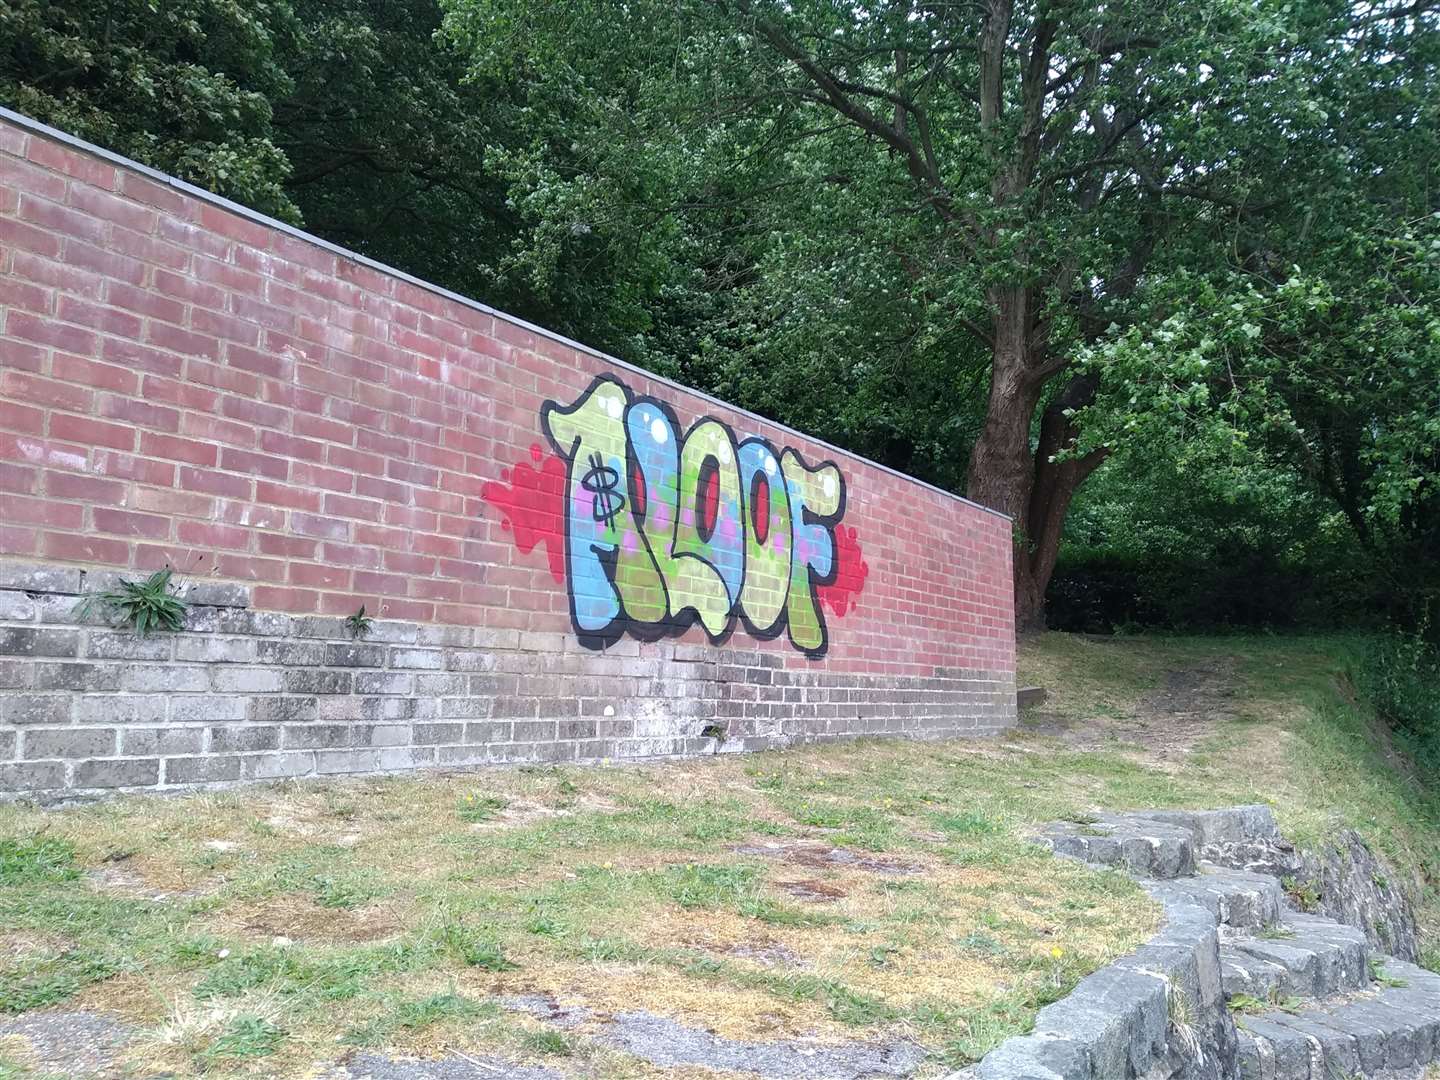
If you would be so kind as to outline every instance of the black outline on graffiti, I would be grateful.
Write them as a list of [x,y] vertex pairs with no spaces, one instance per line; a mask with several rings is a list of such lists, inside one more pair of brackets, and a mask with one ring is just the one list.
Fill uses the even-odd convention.
[[[724,644],[739,626],[758,640],[772,640],[789,631],[789,602],[782,604],[773,625],[763,628],[752,622],[741,601],[748,562],[746,538],[752,525],[749,519],[751,492],[746,492],[742,474],[739,486],[741,585],[727,612],[725,629],[712,636],[693,604],[671,615],[669,587],[645,525],[655,497],[636,455],[628,427],[631,409],[643,404],[652,405],[665,417],[673,434],[681,430],[678,416],[671,405],[648,395],[635,397],[623,381],[611,375],[598,375],[568,406],[546,399],[539,412],[542,431],[566,466],[563,520],[567,593],[572,625],[583,647],[602,651],[628,633],[642,642],[680,635],[698,623],[712,645]],[[617,552],[595,551],[614,592],[619,611],[603,631],[580,630],[571,568],[569,513],[575,455],[581,440],[578,435],[568,447],[559,444],[551,433],[549,414],[570,415],[604,383],[612,383],[622,392],[625,405],[620,420],[625,438],[626,487],[638,533],[664,593],[666,615],[653,623],[636,620],[626,613],[623,593],[615,584]],[[704,413],[693,422],[683,436],[676,436],[675,456],[678,479],[685,445],[700,426],[713,421],[727,434],[736,472],[741,474],[739,449],[750,444],[762,445],[774,460],[791,527],[788,548],[787,592],[794,573],[794,512],[783,470],[783,453],[792,453],[806,473],[834,467],[839,486],[836,511],[829,515],[817,515],[808,505],[802,506],[801,524],[824,527],[831,537],[832,553],[830,572],[823,577],[807,566],[811,602],[819,623],[820,643],[816,648],[803,647],[789,634],[790,644],[812,660],[824,657],[829,649],[829,627],[818,590],[835,582],[838,575],[840,550],[836,532],[847,507],[847,483],[837,463],[827,459],[810,466],[801,452],[789,446],[780,452],[765,436],[753,435],[738,441],[728,422]],[[695,558],[711,568],[723,585],[725,577],[711,561],[694,552],[674,551],[680,525],[680,508],[684,495],[677,486],[675,511],[668,535],[657,538],[669,547],[668,559]],[[646,483],[646,492],[636,504],[636,479]],[[777,484],[766,474],[770,501],[776,498]]]

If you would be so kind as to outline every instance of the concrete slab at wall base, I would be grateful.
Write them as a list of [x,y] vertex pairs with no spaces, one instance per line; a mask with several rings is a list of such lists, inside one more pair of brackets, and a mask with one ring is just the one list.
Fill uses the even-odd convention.
[[199,582],[188,614],[186,631],[141,635],[75,616],[75,604],[96,576],[0,561],[0,696],[0,797],[22,795],[54,800],[119,791],[182,789],[297,777],[514,763],[631,760],[766,749],[866,735],[935,738],[995,734],[1014,718],[1014,686],[995,673],[948,671],[927,679],[785,669],[776,655],[745,649],[621,641],[602,654],[528,631],[378,621],[357,641],[341,618],[252,611],[243,587],[215,590]]

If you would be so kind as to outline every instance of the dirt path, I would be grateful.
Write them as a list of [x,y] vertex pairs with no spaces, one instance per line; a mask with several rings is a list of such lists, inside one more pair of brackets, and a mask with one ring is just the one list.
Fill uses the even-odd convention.
[[1178,763],[1215,732],[1222,723],[1235,717],[1238,692],[1233,659],[1218,658],[1166,671],[1162,687],[1142,695],[1131,707],[1113,707],[1108,714],[1079,718],[1038,710],[1024,718],[1027,731],[1058,737],[1069,748],[1088,751],[1114,747],[1119,744],[1163,765]]

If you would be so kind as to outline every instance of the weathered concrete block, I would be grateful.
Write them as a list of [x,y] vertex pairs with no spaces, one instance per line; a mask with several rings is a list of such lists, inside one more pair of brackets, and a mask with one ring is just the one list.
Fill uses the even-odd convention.
[[0,620],[16,622],[33,621],[37,616],[37,603],[24,592],[10,591],[0,591]]
[[210,672],[201,667],[178,667],[167,665],[134,665],[123,668],[120,677],[120,689],[125,691],[142,692],[198,692],[210,689]]
[[184,784],[235,781],[241,778],[241,758],[237,756],[204,756],[200,757],[178,757],[166,758],[164,762],[164,783],[169,784]]
[[120,751],[121,755],[145,757],[200,754],[204,749],[204,729],[196,727],[133,727],[122,729],[120,735]]
[[209,636],[202,637],[181,636],[176,643],[176,660],[209,663],[250,663],[256,659],[256,640],[249,638],[236,638]]
[[128,632],[92,630],[87,634],[86,656],[96,659],[152,660],[169,660],[173,657],[174,634],[158,633],[143,637]]
[[280,692],[284,689],[285,684],[282,672],[262,667],[247,667],[230,668],[220,667],[213,669],[210,673],[213,689],[221,693],[241,693],[250,694]]
[[344,643],[330,643],[325,646],[324,664],[336,667],[367,667],[374,668],[383,666],[387,650],[384,646],[376,644]]
[[0,627],[0,655],[25,656],[75,657],[79,654],[80,632],[76,630],[54,629],[23,626]]
[[29,591],[33,592],[78,594],[81,590],[81,569],[50,564],[26,562],[22,560],[0,559],[0,589]]
[[311,721],[319,718],[318,699],[312,696],[292,697],[257,697],[250,700],[248,708],[248,719],[255,721]]
[[414,690],[414,675],[404,672],[376,671],[378,672],[356,672],[354,677],[353,692],[358,695],[409,694]]
[[284,671],[282,675],[285,692],[295,694],[341,695],[350,693],[352,688],[352,674],[347,671],[333,671],[303,668]]
[[105,789],[124,787],[147,787],[156,785],[159,775],[159,759],[119,759],[86,761],[77,763],[74,771],[73,786],[78,789],[98,788]]
[[73,728],[25,730],[23,740],[23,757],[27,759],[80,758],[112,756],[116,753],[117,741],[115,729],[107,728]]
[[444,653],[441,649],[392,648],[390,658],[391,667],[398,669],[417,669],[440,670],[444,665]]
[[40,792],[62,789],[67,785],[66,766],[59,762],[0,763],[0,791],[9,793]]
[[344,747],[350,744],[350,726],[342,724],[309,724],[300,726],[288,725],[283,728],[282,746],[286,749],[310,749]]
[[73,698],[73,711],[75,722],[83,724],[123,724],[164,722],[168,717],[168,698],[161,696],[108,695],[80,696]]
[[74,705],[72,696],[63,694],[45,695],[16,694],[0,696],[0,723],[19,725],[44,725],[69,724],[72,718]]
[[279,745],[279,727],[273,725],[259,726],[235,726],[217,726],[210,728],[209,746],[212,752],[241,752],[271,750],[277,749]]

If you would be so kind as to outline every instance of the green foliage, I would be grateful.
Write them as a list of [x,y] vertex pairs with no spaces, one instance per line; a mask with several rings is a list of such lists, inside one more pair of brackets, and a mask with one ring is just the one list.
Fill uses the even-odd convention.
[[362,604],[358,610],[345,619],[345,625],[347,630],[353,638],[357,640],[367,636],[373,626],[373,619],[366,614],[366,606]]
[[474,824],[489,821],[508,805],[508,800],[498,796],[477,796],[472,793],[460,799],[457,808],[457,814],[462,822]]
[[221,1034],[199,1055],[201,1061],[207,1065],[218,1064],[227,1059],[239,1059],[263,1057],[274,1053],[284,1037],[284,1032],[275,1024],[261,1017],[250,1015],[241,1015],[234,1018]]
[[1430,778],[1440,778],[1440,650],[1420,634],[1396,631],[1376,637],[1358,666],[1356,680],[1360,691],[1389,723],[1398,742],[1412,757],[1421,771]]
[[79,877],[80,871],[74,861],[74,846],[69,841],[41,836],[28,839],[12,838],[0,838],[0,883],[6,886],[48,881],[69,881]]
[[296,221],[298,213],[282,187],[290,165],[273,139],[273,103],[290,91],[291,82],[278,56],[295,31],[293,16],[285,0],[76,0],[60,4],[37,0],[14,0],[0,18],[0,100],[20,112],[269,213]]
[[132,627],[141,637],[153,632],[175,632],[183,629],[188,602],[178,594],[172,584],[173,569],[165,567],[139,582],[121,579],[116,588],[91,594],[82,599],[77,606],[77,611],[82,617],[87,616],[97,605],[111,614],[117,625]]
[[457,923],[451,922],[442,926],[436,936],[437,942],[468,966],[491,972],[503,972],[517,969],[518,965],[507,958],[500,943],[493,937]]

